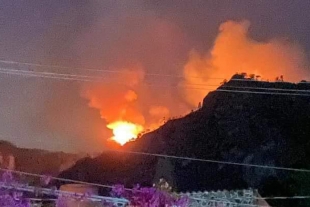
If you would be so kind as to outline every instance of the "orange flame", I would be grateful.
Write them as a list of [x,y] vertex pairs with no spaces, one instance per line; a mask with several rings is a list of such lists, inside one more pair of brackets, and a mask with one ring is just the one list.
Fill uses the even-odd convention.
[[143,130],[143,126],[129,122],[123,121],[115,121],[117,122],[113,122],[107,125],[107,129],[108,128],[112,130],[114,135],[111,139],[123,146],[126,143],[130,141],[135,141],[133,140],[137,139],[139,132],[140,134]]

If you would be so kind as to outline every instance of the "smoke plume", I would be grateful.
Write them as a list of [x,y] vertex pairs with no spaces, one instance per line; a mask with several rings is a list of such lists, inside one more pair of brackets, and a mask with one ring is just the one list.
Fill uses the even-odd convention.
[[[219,33],[216,38],[213,46],[209,53],[202,55],[194,51],[191,52],[187,63],[184,68],[184,76],[185,80],[181,86],[186,86],[184,92],[184,96],[187,102],[195,106],[204,98],[207,92],[215,88],[224,79],[228,79],[237,72],[245,72],[248,74],[254,74],[259,75],[265,80],[274,81],[276,77],[283,75],[284,80],[296,82],[309,77],[308,65],[306,60],[306,56],[302,48],[296,43],[292,42],[287,39],[271,39],[268,41],[262,42],[252,39],[249,35],[250,21],[244,21],[238,22],[232,21],[228,21],[220,25],[219,29]],[[186,87],[194,87],[201,88],[201,90],[188,90]]]
[[138,108],[138,95],[135,90],[143,80],[144,76],[144,72],[141,67],[135,67],[131,69],[125,69],[121,71],[125,73],[116,74],[112,79],[111,77],[109,82],[100,83],[100,84],[85,85],[82,91],[82,97],[89,99],[89,106],[100,110],[100,114],[102,119],[109,123],[120,120],[124,120],[132,122],[143,125],[145,124],[145,119],[143,115]]
[[[114,130],[114,133],[123,133],[119,130],[134,130],[129,133],[137,134],[145,130],[151,130],[156,128],[163,124],[163,120],[171,115],[171,108],[172,110],[172,114],[178,114],[184,110],[178,110],[178,106],[173,108],[171,104],[169,106],[170,96],[163,96],[158,94],[151,88],[148,87],[144,78],[144,68],[140,65],[136,65],[132,67],[118,70],[119,73],[115,73],[112,77],[108,77],[109,81],[98,84],[84,85],[81,96],[89,100],[89,106],[99,110],[101,117],[106,123],[107,128]],[[123,145],[126,141],[122,140]],[[163,105],[166,101],[168,102],[164,105]],[[166,92],[160,92],[163,94]]]
[[[307,78],[307,64],[305,54],[301,47],[297,44],[286,39],[273,39],[263,42],[252,39],[249,35],[250,21],[244,21],[238,22],[228,21],[220,25],[218,34],[214,42],[213,46],[207,54],[200,54],[193,50],[190,54],[188,62],[184,65],[184,79],[178,82],[181,92],[184,96],[180,99],[175,89],[167,87],[167,89],[150,87],[149,81],[146,77],[149,69],[144,66],[143,61],[133,64],[126,61],[123,63],[124,67],[118,67],[116,72],[106,78],[106,82],[88,85],[84,85],[82,92],[82,96],[89,100],[89,106],[98,109],[102,118],[106,123],[107,128],[112,129],[114,134],[114,140],[118,140],[122,145],[131,138],[132,134],[136,135],[143,130],[154,129],[161,125],[165,119],[186,113],[189,109],[186,104],[189,104],[196,108],[208,92],[217,88],[224,79],[228,79],[237,72],[260,75],[263,79],[272,81],[278,76],[283,75],[285,80],[292,81],[299,81]],[[157,80],[157,85],[160,85],[161,80]],[[128,133],[124,133],[127,129]]]

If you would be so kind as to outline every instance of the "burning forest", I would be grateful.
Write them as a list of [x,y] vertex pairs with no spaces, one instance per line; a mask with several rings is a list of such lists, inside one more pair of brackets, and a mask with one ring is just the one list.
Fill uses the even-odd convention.
[[[175,81],[166,88],[155,88],[150,85],[150,80],[156,78],[146,72],[146,68],[140,63],[120,68],[114,73],[105,76],[106,83],[102,83],[84,84],[82,91],[81,96],[89,100],[89,106],[100,111],[100,115],[107,128],[111,130],[111,135],[109,139],[116,142],[121,145],[138,138],[141,133],[155,129],[162,125],[164,120],[170,117],[183,115],[196,108],[208,92],[217,88],[224,79],[229,79],[237,72],[246,72],[249,74],[254,74],[262,80],[269,81],[274,81],[276,77],[284,77],[289,81],[298,81],[309,78],[308,63],[304,52],[298,44],[284,39],[271,39],[266,42],[262,42],[252,39],[249,33],[250,21],[228,21],[221,24],[218,31],[219,32],[210,51],[204,54],[194,51],[190,52],[188,61],[184,66],[182,76]],[[162,86],[167,86],[167,80],[162,80]]]
[[[138,183],[145,187],[151,186],[163,177],[172,186],[170,190],[182,192],[227,189],[258,189],[262,198],[300,196],[310,193],[306,177],[303,173],[309,171],[310,161],[310,117],[310,41],[308,37],[310,32],[310,1],[179,1],[177,5],[172,1],[149,1],[141,0],[119,1],[13,1],[1,1],[0,56],[0,137],[5,141],[0,150],[3,156],[9,156],[12,164],[4,167],[42,178],[40,174],[58,175],[70,182],[80,181],[102,185],[98,191],[99,195],[108,195],[108,188],[114,188],[117,197],[135,198],[135,194],[128,194],[127,189]],[[296,199],[292,199],[292,203],[269,203],[273,206],[296,206]],[[63,179],[53,183],[59,187],[66,183]],[[166,197],[169,203],[176,201],[174,197]],[[159,201],[163,198],[158,194],[155,200]],[[181,199],[182,206],[187,206],[186,201]],[[3,174],[13,181],[11,174]],[[126,188],[126,194],[118,194]],[[158,190],[150,187],[149,192]],[[38,189],[33,185],[33,193]],[[122,185],[108,186],[117,183]]]

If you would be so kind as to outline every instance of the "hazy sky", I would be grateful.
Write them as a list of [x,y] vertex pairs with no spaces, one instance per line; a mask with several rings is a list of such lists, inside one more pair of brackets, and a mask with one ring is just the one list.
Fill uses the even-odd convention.
[[[7,60],[73,67],[108,69],[117,69],[138,63],[144,66],[145,73],[166,73],[180,75],[192,49],[202,52],[210,50],[218,32],[219,25],[228,20],[241,20],[245,19],[251,21],[250,34],[256,40],[265,41],[271,38],[288,38],[299,43],[308,55],[310,48],[310,1],[298,0],[293,1],[273,0],[257,0],[253,1],[245,0],[232,1],[202,0],[184,1],[162,0],[127,0],[122,1],[96,0],[90,1],[74,0],[70,1],[62,0],[42,0],[38,1],[8,0],[0,0],[0,60]],[[4,74],[0,74],[0,136],[20,146],[55,150],[76,151],[93,151],[100,150],[104,147],[101,139],[106,139],[109,134],[105,128],[105,124],[96,109],[88,107],[88,100],[81,97],[81,88],[84,83],[38,78],[28,78]],[[78,72],[71,69],[57,69],[45,68],[44,70],[59,72]],[[13,65],[1,64],[2,67],[21,68]],[[97,75],[88,71],[78,71],[84,74]],[[26,66],[21,69],[30,69]]]

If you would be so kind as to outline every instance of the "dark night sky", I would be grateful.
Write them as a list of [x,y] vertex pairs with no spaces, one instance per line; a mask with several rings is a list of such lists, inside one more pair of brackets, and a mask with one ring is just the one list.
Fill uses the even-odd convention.
[[[102,68],[123,66],[132,61],[141,62],[145,67],[147,72],[181,74],[183,67],[187,60],[189,52],[193,49],[204,52],[209,50],[217,34],[219,25],[224,21],[245,19],[251,21],[251,28],[250,32],[253,38],[262,41],[272,37],[287,37],[299,43],[309,55],[310,47],[310,11],[310,1],[298,0],[293,1],[273,0],[258,0],[254,1],[244,0],[233,1],[199,0],[192,1],[144,0],[117,1],[101,0],[86,1],[78,0],[71,1],[63,0],[47,1],[0,0],[0,59],[24,62],[58,65],[73,67]],[[105,134],[104,126],[97,110],[87,107],[87,100],[80,97],[80,83],[75,82],[34,78],[29,78],[0,74],[0,136],[20,146],[69,151],[93,151],[102,149],[102,144],[97,134]],[[63,69],[56,72],[72,72],[72,68],[64,71]]]

